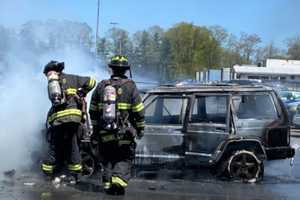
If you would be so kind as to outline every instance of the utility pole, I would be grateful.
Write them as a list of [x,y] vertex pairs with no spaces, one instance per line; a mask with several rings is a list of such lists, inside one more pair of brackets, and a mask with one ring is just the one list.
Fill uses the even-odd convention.
[[97,47],[98,39],[99,25],[99,16],[100,4],[100,0],[98,0],[97,7],[97,18],[96,31],[95,46],[95,54],[97,54]]

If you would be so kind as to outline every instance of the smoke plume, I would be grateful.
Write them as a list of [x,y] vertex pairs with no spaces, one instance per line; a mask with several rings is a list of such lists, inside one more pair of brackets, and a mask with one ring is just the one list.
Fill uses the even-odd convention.
[[[1,157],[0,171],[15,169],[19,170],[26,169],[33,164],[37,165],[36,160],[32,160],[32,156],[34,152],[40,152],[45,139],[42,130],[45,129],[46,114],[51,105],[47,93],[47,82],[46,78],[42,72],[44,65],[51,60],[65,61],[65,73],[73,73],[84,76],[96,76],[98,80],[108,76],[107,72],[101,67],[101,63],[97,61],[91,52],[83,45],[74,45],[74,43],[64,44],[57,48],[53,48],[49,42],[51,38],[50,36],[58,33],[51,30],[46,30],[40,27],[30,30],[30,40],[24,40],[25,35],[19,35],[13,40],[6,40],[5,51],[0,47],[0,97],[1,101],[0,108],[1,112],[0,119],[0,140],[2,143],[0,146],[0,159]],[[73,34],[76,35],[76,28]],[[64,40],[63,37],[60,42]],[[55,44],[62,44],[57,42]]]

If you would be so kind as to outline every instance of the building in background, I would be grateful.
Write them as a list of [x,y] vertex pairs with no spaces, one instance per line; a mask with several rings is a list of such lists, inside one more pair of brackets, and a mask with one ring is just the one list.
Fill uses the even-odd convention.
[[209,69],[205,71],[197,72],[196,75],[196,80],[204,82],[211,81],[218,81],[241,80],[254,80],[252,81],[258,80],[269,84],[273,83],[279,84],[288,88],[288,90],[300,90],[300,60],[292,60],[270,59],[266,59],[266,66],[252,65],[235,65],[231,68]]
[[267,59],[266,62],[266,66],[248,65],[234,65],[232,69],[232,75],[233,79],[239,79],[243,80],[254,79],[266,80],[281,81],[300,81],[300,61],[298,60],[289,60],[271,59]]

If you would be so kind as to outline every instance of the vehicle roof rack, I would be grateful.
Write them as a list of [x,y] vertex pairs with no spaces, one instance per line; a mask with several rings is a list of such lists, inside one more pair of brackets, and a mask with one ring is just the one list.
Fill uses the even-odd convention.
[[190,80],[186,81],[182,81],[172,82],[168,83],[160,84],[160,87],[186,87],[205,86],[240,86],[240,87],[244,86],[253,87],[255,86],[260,87],[264,86],[261,82],[248,80],[240,80],[222,81],[201,81]]

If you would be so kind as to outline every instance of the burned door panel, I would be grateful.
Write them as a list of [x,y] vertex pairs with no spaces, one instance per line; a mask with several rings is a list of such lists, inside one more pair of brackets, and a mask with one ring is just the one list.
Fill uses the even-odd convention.
[[208,162],[211,156],[214,152],[218,145],[228,137],[229,133],[228,123],[229,119],[229,99],[230,95],[225,94],[200,94],[195,96],[192,110],[189,118],[189,122],[187,128],[187,133],[185,139],[185,151],[186,156],[191,156],[196,158],[194,159],[186,159],[187,163],[193,165],[190,161],[194,161],[196,164],[200,162]]
[[183,156],[183,136],[182,130],[185,117],[186,113],[186,108],[188,103],[188,99],[182,95],[150,95],[145,101],[145,119],[147,124],[144,137],[139,143],[137,147],[136,154],[136,162],[140,165],[152,165],[165,166],[169,167],[172,166],[172,163],[180,162]]

